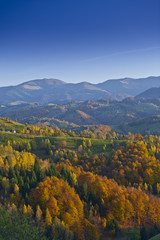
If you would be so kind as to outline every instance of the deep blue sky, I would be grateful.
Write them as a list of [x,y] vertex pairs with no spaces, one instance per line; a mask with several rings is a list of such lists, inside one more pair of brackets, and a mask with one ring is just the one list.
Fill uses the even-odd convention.
[[9,85],[14,85],[28,80],[40,78],[57,78],[69,82],[89,81],[94,83],[104,81],[108,79],[126,77],[144,77],[152,75],[156,76],[160,74],[160,0],[0,0],[0,86]]

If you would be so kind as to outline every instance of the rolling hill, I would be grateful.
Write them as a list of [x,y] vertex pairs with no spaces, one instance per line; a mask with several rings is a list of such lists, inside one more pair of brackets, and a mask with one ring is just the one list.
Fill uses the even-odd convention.
[[159,88],[155,87],[153,88],[151,88],[143,92],[136,96],[137,99],[145,98],[146,99],[151,99],[160,98],[160,86]]
[[139,119],[141,120],[134,121],[130,123],[119,126],[116,129],[120,131],[120,133],[124,133],[127,134],[129,132],[136,134],[138,132],[142,134],[143,135],[151,134],[156,135],[160,135],[160,115],[156,115],[158,116],[153,116],[145,118]]
[[117,101],[112,99],[107,99],[95,101],[77,101],[64,104],[48,104],[44,105],[36,104],[30,104],[8,105],[4,105],[0,106],[0,117],[9,117],[13,120],[16,120],[22,123],[30,122],[33,123],[42,122],[42,123],[46,122],[51,126],[56,125],[63,128],[63,127],[67,126],[72,128],[73,126],[77,125],[81,126],[86,125],[101,125],[117,126],[127,124],[144,118],[149,117],[156,115],[160,115],[160,99],[140,99],[128,98],[121,101]]

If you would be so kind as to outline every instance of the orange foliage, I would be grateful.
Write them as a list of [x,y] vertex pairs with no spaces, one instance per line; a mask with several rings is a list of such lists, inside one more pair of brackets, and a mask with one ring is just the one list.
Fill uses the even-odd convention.
[[56,216],[60,217],[62,221],[66,224],[68,224],[70,228],[74,231],[75,231],[75,223],[77,226],[77,221],[80,226],[82,225],[81,221],[83,220],[84,216],[83,209],[83,205],[79,197],[75,192],[74,189],[69,186],[68,183],[62,180],[55,177],[50,177],[52,178],[47,177],[43,182],[40,182],[38,186],[31,192],[30,197],[30,198],[32,205],[37,204],[39,204],[40,208],[41,208],[43,213],[45,214],[47,207],[49,211],[51,216],[56,217]]
[[139,226],[141,223],[145,224],[149,222],[151,224],[160,223],[160,200],[155,197],[151,195],[149,196],[140,190],[132,188],[127,188],[119,186],[112,180],[107,179],[107,177],[102,177],[95,175],[91,173],[82,172],[78,179],[78,183],[81,188],[85,182],[88,187],[88,191],[90,195],[95,196],[97,203],[103,199],[104,205],[105,217],[109,219],[115,218],[119,223],[123,224],[129,224],[133,225],[138,223]]

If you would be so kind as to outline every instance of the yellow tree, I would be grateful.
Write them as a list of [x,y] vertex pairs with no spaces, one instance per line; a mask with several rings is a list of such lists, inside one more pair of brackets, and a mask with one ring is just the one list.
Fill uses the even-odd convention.
[[47,207],[46,211],[45,220],[46,225],[49,226],[52,224],[52,218],[48,209]]
[[42,213],[41,209],[39,205],[37,205],[36,214],[36,219],[38,223],[42,220]]

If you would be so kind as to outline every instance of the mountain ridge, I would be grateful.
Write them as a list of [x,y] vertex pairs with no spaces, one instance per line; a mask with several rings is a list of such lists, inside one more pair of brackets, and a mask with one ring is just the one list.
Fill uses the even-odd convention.
[[110,80],[105,81],[101,83],[95,84],[88,82],[72,83],[68,83],[61,80],[52,78],[50,79],[47,78],[32,80],[14,86],[0,87],[0,104],[8,104],[14,102],[20,101],[27,102],[36,102],[41,104],[52,103],[62,103],[72,101],[76,101],[83,100],[81,101],[93,100],[97,100],[105,98],[114,98],[118,100],[121,100],[127,97],[134,97],[148,89],[154,87],[160,87],[160,76],[155,77],[151,77],[135,79],[133,78],[125,78]]

